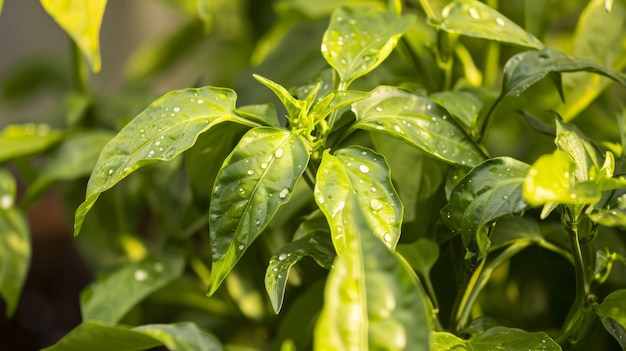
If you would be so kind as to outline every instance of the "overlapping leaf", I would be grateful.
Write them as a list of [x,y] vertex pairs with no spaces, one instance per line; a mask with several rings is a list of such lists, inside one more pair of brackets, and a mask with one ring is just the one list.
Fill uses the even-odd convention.
[[321,50],[325,60],[338,72],[341,82],[347,87],[355,79],[368,73],[378,66],[391,53],[400,37],[409,30],[415,21],[415,17],[411,15],[398,16],[392,13],[377,11],[370,7],[349,7],[336,9],[332,16],[328,27],[323,36]]
[[177,256],[160,256],[146,259],[142,261],[126,265],[110,274],[101,278],[83,291],[81,295],[81,305],[83,321],[98,321],[106,323],[116,323],[133,307],[151,293],[156,291],[180,276],[184,266],[184,260]]
[[6,304],[6,316],[12,316],[18,304],[21,292],[27,276],[31,257],[31,246],[28,225],[24,214],[17,210],[14,206],[16,198],[17,186],[14,178],[7,170],[0,170],[0,293]]
[[623,311],[626,309],[626,289],[621,289],[612,292],[599,304],[593,306],[593,309],[600,318],[605,328],[617,341],[623,349],[626,348],[626,318]]
[[[429,334],[431,327],[422,290],[416,285],[417,281],[409,270],[381,241],[372,234],[372,230],[363,218],[368,216],[355,197],[349,197],[343,210],[350,214],[342,225],[346,238],[351,238],[350,242],[336,260],[328,278],[325,290],[325,302],[315,330],[315,350],[430,350]],[[334,233],[338,228],[331,217],[327,215]]]
[[433,332],[433,348],[436,350],[452,350],[457,349],[480,350],[531,350],[562,351],[561,347],[544,332],[536,332],[530,333],[519,329],[500,327],[494,327],[475,337],[468,340],[464,340],[452,334],[445,332]]
[[497,41],[518,45],[531,48],[540,49],[544,47],[543,43],[494,9],[479,1],[475,0],[454,0],[444,7],[442,14],[442,18],[438,20],[431,19],[431,24],[440,29],[448,32]]
[[525,177],[531,167],[524,163],[508,157],[500,157],[487,160],[474,168],[456,185],[451,195],[449,202],[441,211],[443,221],[454,231],[461,234],[465,246],[470,252],[478,253],[481,258],[486,257],[490,242],[488,235],[488,225],[502,216],[517,214],[528,206],[522,197],[522,187]]
[[62,139],[63,135],[61,131],[55,130],[46,124],[34,124],[30,123],[21,125],[10,125],[4,128],[0,136],[0,162],[4,162],[11,159],[32,155],[43,151],[56,144]]
[[101,193],[109,189],[138,168],[155,162],[171,160],[194,145],[198,136],[216,124],[226,121],[232,121],[247,125],[255,125],[254,123],[234,115],[236,95],[232,90],[212,87],[204,87],[196,89],[187,89],[170,92],[155,101],[122,129],[103,149],[88,183],[85,200],[76,211],[75,218],[74,235],[78,234],[86,215]]
[[465,132],[446,110],[429,99],[392,87],[379,87],[373,91],[371,97],[354,104],[352,109],[357,117],[357,121],[352,127],[385,134],[398,139],[436,158],[446,162],[467,166],[474,166],[485,160],[485,155],[478,146]]
[[99,72],[101,67],[99,36],[100,28],[107,0],[40,0],[43,7],[48,13],[65,31],[74,41],[78,47],[86,57],[91,66],[93,72]]
[[[331,228],[333,244],[339,256],[353,243],[355,238],[348,236],[356,233],[346,233],[344,229],[344,223],[354,220],[363,221],[374,234],[389,246],[393,250],[398,242],[402,220],[403,208],[398,196],[391,182],[389,169],[383,157],[368,149],[357,146],[337,150],[333,156],[327,149],[324,153],[317,175],[316,187],[314,191],[316,202],[327,218]],[[353,202],[360,208],[359,212],[352,213],[346,209],[346,205]],[[360,219],[354,218],[355,214],[363,215]]]
[[239,143],[225,161],[217,176],[209,210],[209,220],[213,265],[208,294],[212,294],[231,270],[248,247],[267,225],[275,214],[279,206],[288,201],[297,182],[307,166],[309,158],[309,149],[307,141],[296,131],[292,132],[270,127],[260,127],[251,130],[243,136]]

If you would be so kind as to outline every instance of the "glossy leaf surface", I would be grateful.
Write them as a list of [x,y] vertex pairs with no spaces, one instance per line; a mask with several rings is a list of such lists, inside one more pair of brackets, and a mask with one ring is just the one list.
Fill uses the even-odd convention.
[[322,40],[321,52],[325,59],[338,72],[341,82],[347,86],[355,79],[370,72],[384,61],[394,48],[402,35],[411,28],[416,19],[411,15],[397,16],[389,12],[383,12],[366,7],[346,7],[335,10]]
[[515,96],[519,96],[531,86],[551,73],[575,72],[581,71],[599,74],[605,76],[614,80],[622,85],[626,86],[626,78],[611,69],[607,68],[592,61],[576,58],[568,55],[560,51],[546,47],[539,51],[527,51],[516,55],[509,60],[504,67],[501,97],[509,95]]
[[20,125],[16,124],[5,127],[0,135],[0,162],[5,162],[11,159],[32,155],[44,151],[59,142],[63,138],[63,133],[57,130],[52,129],[48,124],[31,124]]
[[16,182],[12,175],[6,170],[0,170],[0,293],[6,305],[6,314],[8,317],[12,316],[16,309],[19,301],[21,292],[27,276],[30,264],[31,256],[31,249],[30,236],[27,222],[24,214],[17,210],[14,206],[16,200],[17,186]]
[[443,107],[448,111],[469,131],[473,131],[476,125],[478,115],[483,106],[483,102],[475,95],[471,93],[463,91],[443,91],[430,95],[430,98],[435,102]]
[[101,67],[99,36],[100,28],[107,0],[40,0],[41,4],[48,13],[64,30],[74,41],[81,51],[86,57],[91,66],[93,72],[99,72]]
[[180,257],[170,256],[148,258],[142,261],[126,265],[108,275],[103,277],[85,289],[81,294],[81,306],[83,321],[98,321],[108,323],[116,323],[133,307],[147,296],[161,288],[181,275],[184,265],[184,260]]
[[611,292],[599,305],[593,305],[593,309],[600,318],[606,330],[613,336],[623,349],[626,348],[626,343],[625,339],[626,335],[626,318],[623,311],[626,309],[626,290],[621,289]]
[[[373,233],[393,250],[398,242],[402,220],[403,208],[398,196],[391,183],[390,172],[384,158],[371,150],[362,147],[354,146],[338,150],[332,155],[326,149],[317,173],[316,185],[314,190],[316,202],[326,217],[330,225],[333,244],[339,256],[352,245],[355,238],[348,236],[356,233],[346,233],[344,226],[351,221],[362,221],[369,229]],[[359,212],[352,212],[346,208],[349,203],[359,207]],[[356,214],[364,217],[355,218]]]
[[183,323],[165,324],[154,324],[139,326],[131,330],[142,333],[160,341],[170,350],[175,351],[222,351],[221,344],[214,335],[205,331],[200,329],[197,325],[191,322],[181,322]]
[[277,315],[282,306],[288,275],[290,270],[293,265],[306,256],[313,258],[319,265],[327,269],[330,269],[335,258],[335,254],[330,237],[329,232],[314,231],[309,234],[284,246],[277,252],[272,257],[267,268],[265,276],[265,285],[271,302],[275,312]]
[[76,211],[75,218],[74,235],[78,234],[86,215],[101,193],[107,190],[140,167],[160,161],[169,161],[193,146],[199,135],[218,123],[226,121],[233,121],[248,125],[255,125],[234,115],[236,95],[232,90],[220,88],[205,87],[196,89],[187,89],[170,92],[155,101],[123,128],[103,149],[88,183],[85,200]]
[[544,332],[536,332],[530,333],[519,329],[500,327],[494,327],[475,337],[468,340],[464,340],[446,332],[437,332],[433,333],[433,347],[437,350],[505,350],[535,350],[558,351],[562,350],[560,346]]
[[372,234],[372,230],[362,218],[368,215],[363,212],[357,199],[349,198],[344,209],[352,214],[344,223],[345,236],[351,238],[351,242],[337,258],[327,280],[325,291],[325,302],[315,330],[315,350],[430,350],[429,332],[431,328],[424,297],[415,279],[404,264],[377,238]]
[[[602,158],[599,151],[595,147],[590,139],[584,135],[582,131],[572,124],[565,123],[556,118],[556,137],[555,141],[557,148],[568,154],[574,164],[574,171],[572,175],[576,183],[584,182],[589,180],[593,180],[590,175],[590,171],[598,171],[602,166]],[[610,177],[614,170],[610,170]]]
[[447,32],[475,37],[508,43],[531,48],[540,49],[545,46],[539,40],[497,11],[482,2],[474,0],[454,0],[443,8],[441,21],[430,21],[434,26]]
[[379,87],[373,91],[371,97],[354,104],[352,109],[357,117],[357,122],[352,126],[355,128],[382,133],[400,140],[432,156],[445,162],[467,166],[474,166],[481,162],[485,159],[485,155],[447,111],[429,99],[392,87]]
[[455,186],[448,203],[441,211],[443,221],[456,232],[461,234],[465,246],[469,251],[478,253],[480,257],[485,258],[490,242],[488,235],[488,225],[502,216],[517,214],[522,211],[528,206],[522,198],[522,184],[531,166],[524,163],[508,157],[500,157],[487,160],[474,168]]
[[251,130],[244,135],[233,151],[224,162],[217,176],[209,210],[209,222],[213,264],[208,294],[212,294],[231,270],[248,247],[267,225],[281,205],[289,201],[293,190],[308,164],[309,156],[308,142],[298,133],[270,127],[260,127]]

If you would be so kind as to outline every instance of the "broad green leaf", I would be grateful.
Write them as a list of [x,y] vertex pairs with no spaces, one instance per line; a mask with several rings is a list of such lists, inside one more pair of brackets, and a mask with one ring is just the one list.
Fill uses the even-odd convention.
[[187,89],[170,92],[155,101],[123,128],[103,149],[87,185],[86,198],[76,211],[75,218],[74,235],[79,233],[86,215],[102,192],[107,190],[140,167],[160,161],[170,161],[194,145],[199,135],[221,122],[230,121],[253,126],[252,122],[242,119],[234,114],[236,95],[231,89],[204,87],[195,89]]
[[366,7],[346,7],[335,10],[322,40],[321,51],[327,62],[337,71],[342,85],[346,87],[357,78],[369,73],[384,61],[395,47],[400,37],[414,25],[415,17],[411,15],[398,16],[392,13],[379,11]]
[[[623,44],[626,39],[626,1],[615,1],[611,12],[606,12],[604,0],[593,0],[589,1],[578,20],[574,36],[572,55],[595,62],[599,65],[621,73],[626,67],[626,49]],[[568,102],[557,109],[566,122],[572,120],[601,94],[609,85],[611,81],[605,78],[579,73],[564,76],[563,83],[563,89]],[[624,86],[623,77],[618,82]],[[607,78],[615,79],[611,75]]]
[[24,214],[17,210],[14,205],[16,199],[17,187],[16,182],[12,175],[6,170],[0,170],[0,293],[6,304],[6,316],[11,318],[17,307],[22,289],[28,273],[31,257],[31,248],[29,230],[27,222]]
[[159,256],[145,259],[139,262],[128,264],[113,272],[102,277],[81,292],[81,308],[83,321],[98,321],[108,323],[116,323],[133,307],[150,294],[161,288],[181,275],[184,267],[184,261],[181,257],[173,256]]
[[561,351],[559,344],[552,339],[544,332],[536,332],[530,333],[519,329],[500,327],[494,327],[477,336],[474,337],[469,340],[464,340],[452,334],[444,332],[433,332],[433,345],[436,350],[532,350]]
[[52,129],[48,124],[34,124],[30,123],[21,125],[16,124],[5,127],[0,135],[0,162],[5,162],[9,160],[21,157],[28,156],[42,152],[59,142],[64,134],[60,131]]
[[618,192],[618,195],[613,198],[606,204],[604,208],[595,208],[587,215],[593,222],[610,227],[615,227],[626,228],[626,195],[622,192]]
[[41,351],[82,351],[86,350],[95,351],[138,351],[147,350],[164,344],[151,336],[131,329],[123,326],[113,326],[105,323],[93,321],[85,321],[72,330],[56,343]]
[[398,254],[405,259],[412,269],[416,271],[420,279],[423,283],[427,293],[433,301],[434,307],[438,309],[438,303],[432,281],[430,277],[430,272],[439,257],[439,244],[432,240],[421,237],[416,242],[409,244],[399,244],[397,248]]
[[572,175],[576,183],[593,180],[590,176],[591,169],[602,169],[601,161],[602,157],[590,139],[583,134],[575,125],[562,122],[559,118],[556,118],[556,137],[555,142],[558,149],[567,153],[573,162],[575,168]]
[[264,77],[254,74],[254,78],[272,91],[279,99],[283,104],[288,112],[288,116],[286,116],[292,124],[297,124],[293,120],[300,117],[307,112],[310,105],[308,107],[305,100],[299,100],[292,96],[284,87],[279,84],[272,81]]
[[258,105],[248,105],[237,108],[235,112],[239,115],[263,125],[278,127],[280,127],[276,109],[273,104],[262,104]]
[[73,40],[84,55],[91,66],[92,71],[96,73],[100,71],[101,65],[99,35],[102,19],[107,2],[106,0],[40,0],[41,4],[48,13],[63,29]]
[[515,217],[511,218],[504,218],[499,221],[492,231],[490,238],[491,242],[490,250],[496,250],[507,246],[516,242],[523,241],[540,242],[544,241],[538,222],[534,219],[523,217]]
[[480,258],[485,258],[490,244],[488,233],[489,224],[504,216],[518,214],[529,206],[522,198],[522,184],[531,166],[524,163],[508,157],[500,157],[488,160],[473,168],[454,188],[449,202],[441,211],[443,221],[454,231],[461,234],[465,247],[472,253],[478,253]]
[[[581,71],[599,74],[612,79],[626,87],[626,79],[620,74],[593,61],[583,59],[570,56],[560,51],[546,47],[539,51],[527,51],[516,55],[507,61],[504,67],[502,89],[499,99],[505,96],[519,96],[531,86],[542,79],[547,75],[553,72],[561,73],[566,72],[577,72]],[[566,95],[567,100],[572,98]]]
[[29,203],[42,193],[47,187],[57,181],[66,181],[88,176],[91,172],[95,165],[99,154],[103,147],[113,136],[111,133],[102,131],[93,131],[91,132],[82,132],[70,135],[64,140],[60,144],[51,154],[36,180],[27,190],[22,199],[23,203]]
[[[324,297],[325,301],[315,332],[315,350],[430,350],[430,322],[423,293],[415,278],[404,264],[372,232],[371,228],[363,218],[368,216],[367,209],[362,209],[356,197],[347,198],[345,208],[351,215],[345,219],[343,226],[346,237],[352,238],[350,244],[337,257],[327,280]],[[329,220],[334,220],[327,214]]]
[[209,222],[213,264],[211,278],[208,291],[209,296],[213,293],[256,237],[262,232],[281,205],[289,201],[293,190],[308,164],[309,156],[309,147],[307,141],[296,131],[292,132],[270,127],[259,127],[251,130],[243,136],[233,151],[224,162],[217,176],[209,210]]
[[[570,180],[575,169],[575,164],[567,153],[560,150],[556,150],[551,154],[543,155],[537,159],[528,173],[524,181],[523,194],[524,198],[530,205],[537,206],[552,202],[566,201],[570,194]],[[574,193],[572,200],[576,201],[576,197]]]
[[291,267],[304,257],[309,256],[315,260],[319,265],[327,269],[331,268],[335,255],[330,236],[328,232],[322,232],[316,231],[284,246],[272,256],[266,271],[265,278],[265,285],[273,307],[276,314],[278,314],[282,306],[288,275]]
[[475,0],[453,0],[442,10],[442,19],[438,21],[431,19],[431,24],[437,28],[447,32],[502,42],[536,49],[540,49],[544,47],[542,42],[494,9],[479,1]]
[[375,132],[380,132],[400,140],[440,160],[450,163],[466,166],[474,166],[485,160],[485,155],[479,147],[465,132],[446,110],[429,99],[392,87],[383,86],[374,90],[371,97],[354,104],[352,108],[357,117],[357,122],[351,127]]
[[[391,182],[389,169],[383,157],[377,153],[362,147],[355,146],[338,150],[332,156],[328,150],[324,151],[321,163],[317,173],[316,185],[314,190],[316,202],[328,220],[331,230],[332,242],[339,256],[351,246],[355,239],[347,233],[344,228],[347,222],[355,220],[361,221],[382,241],[387,244],[390,249],[394,250],[399,239],[402,220],[403,207]],[[347,210],[346,205],[353,202],[359,207],[359,211],[353,213]],[[355,218],[357,214],[364,217]]]
[[323,305],[323,299],[326,277],[316,280],[304,287],[304,291],[296,296],[294,300],[281,313],[281,317],[276,332],[276,340],[278,341],[290,339],[294,341],[299,350],[311,350],[312,348],[315,325]]
[[142,325],[131,330],[142,333],[162,342],[169,350],[176,351],[222,351],[222,346],[218,339],[212,334],[200,329],[197,325],[191,322],[183,322],[171,324],[158,324]]
[[626,342],[624,338],[626,337],[626,316],[624,312],[626,309],[626,289],[620,289],[612,292],[599,304],[592,306],[594,311],[600,318],[605,328],[617,341],[623,349],[626,348]]
[[322,100],[312,106],[310,113],[315,123],[326,117],[333,111],[341,109],[361,100],[365,99],[371,95],[369,93],[357,91],[334,91],[326,96],[330,97],[327,102]]
[[484,103],[475,95],[469,92],[461,91],[444,91],[430,95],[431,99],[438,104],[443,107],[465,127],[467,131],[473,132],[476,128],[478,115]]

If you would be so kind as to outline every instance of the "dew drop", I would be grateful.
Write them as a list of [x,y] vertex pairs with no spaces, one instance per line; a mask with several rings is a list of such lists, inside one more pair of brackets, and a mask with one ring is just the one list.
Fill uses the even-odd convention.
[[282,148],[278,148],[275,152],[274,155],[276,158],[280,158],[282,157],[284,152]]
[[283,199],[287,197],[290,191],[289,188],[284,188],[280,191],[279,196],[282,200]]
[[496,19],[496,23],[501,26],[505,26],[505,22],[504,21],[501,17],[497,17]]
[[5,210],[10,208],[13,204],[13,199],[10,195],[6,194],[0,198],[0,207]]
[[109,175],[113,174],[114,170],[113,169],[109,169],[108,173]]
[[385,233],[383,236],[383,240],[388,243],[391,242],[391,235],[389,233]]
[[371,187],[371,189],[369,189],[373,192],[376,192],[377,191],[376,187]]
[[252,170],[248,170],[247,173],[249,175],[253,175],[254,173],[254,171]]
[[238,247],[239,250],[242,251],[244,251],[242,250],[246,247],[242,244],[241,243]]
[[480,17],[478,11],[474,8],[470,8],[469,10],[469,14],[475,19],[479,19]]
[[359,170],[363,173],[368,173],[369,171],[369,167],[367,165],[363,165],[363,164],[359,166]]
[[174,112],[179,112],[180,110],[180,108],[179,107],[175,107],[173,108]]
[[384,110],[379,106],[374,109],[378,112],[382,112]]
[[263,163],[259,166],[263,169],[266,169],[268,165],[266,164],[268,163]]
[[275,267],[271,270],[274,272],[278,272],[278,267]]
[[383,204],[380,200],[376,199],[371,199],[369,203],[370,207],[373,211],[378,211],[382,209],[383,208]]
[[281,253],[278,258],[279,261],[283,261],[288,257],[287,254],[283,253]]
[[204,102],[204,100],[200,99],[198,99],[197,102],[199,104],[203,104]]
[[325,200],[324,201],[324,197],[320,195],[320,196],[317,197],[317,200],[319,204],[323,204]]
[[282,275],[280,274],[278,274],[277,277],[278,279],[282,279]]
[[141,269],[137,269],[134,273],[134,279],[137,281],[142,282],[147,280],[148,278],[148,274],[145,270]]

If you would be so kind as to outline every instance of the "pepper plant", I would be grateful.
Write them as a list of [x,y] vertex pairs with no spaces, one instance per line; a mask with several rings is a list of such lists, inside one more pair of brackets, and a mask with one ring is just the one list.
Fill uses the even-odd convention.
[[[162,346],[172,350],[307,350],[541,350],[625,348],[626,296],[623,277],[626,179],[622,177],[626,114],[617,96],[623,96],[626,51],[587,33],[604,22],[622,29],[615,36],[623,42],[626,2],[597,1],[584,2],[571,53],[543,43],[552,11],[524,2],[527,30],[497,10],[497,1],[456,0],[407,2],[405,1],[322,1],[317,7],[302,1],[279,1],[280,19],[256,54],[272,63],[270,51],[281,52],[279,32],[291,26],[296,12],[309,19],[326,18],[317,52],[324,61],[317,72],[292,87],[254,73],[255,84],[273,94],[275,102],[239,103],[235,89],[209,86],[172,91],[155,100],[115,133],[40,130],[41,126],[8,126],[2,135],[4,160],[40,153],[60,143],[26,196],[34,199],[48,183],[80,176],[82,170],[66,176],[60,172],[71,151],[91,167],[85,196],[74,214],[74,235],[88,236],[110,228],[99,240],[123,246],[123,259],[81,293],[82,323],[47,350],[113,349],[136,350]],[[567,312],[543,305],[558,321],[546,327],[514,322],[505,302],[523,304],[523,285],[512,271],[522,253],[538,248],[542,255],[554,254],[575,278],[563,297]],[[6,240],[3,267],[18,261],[11,280],[3,279],[1,292],[11,307],[15,308],[29,255]],[[2,204],[5,225],[27,242],[27,231],[15,207],[12,176],[6,173]],[[503,135],[515,128],[523,128],[524,138],[534,141],[521,153]],[[604,134],[595,116],[602,113],[618,128]],[[100,54],[77,41],[96,71]],[[206,21],[211,2],[198,1],[198,16]],[[137,234],[141,213],[149,213],[143,236]],[[170,305],[186,313],[149,311]],[[612,54],[604,61],[592,56],[603,49]],[[576,117],[586,118],[586,129],[573,124]],[[480,56],[485,62],[482,70],[474,63]],[[610,101],[612,108],[601,110],[602,101]],[[110,215],[124,224],[106,223]],[[165,315],[177,322],[161,324]],[[543,272],[529,270],[534,280]]]

